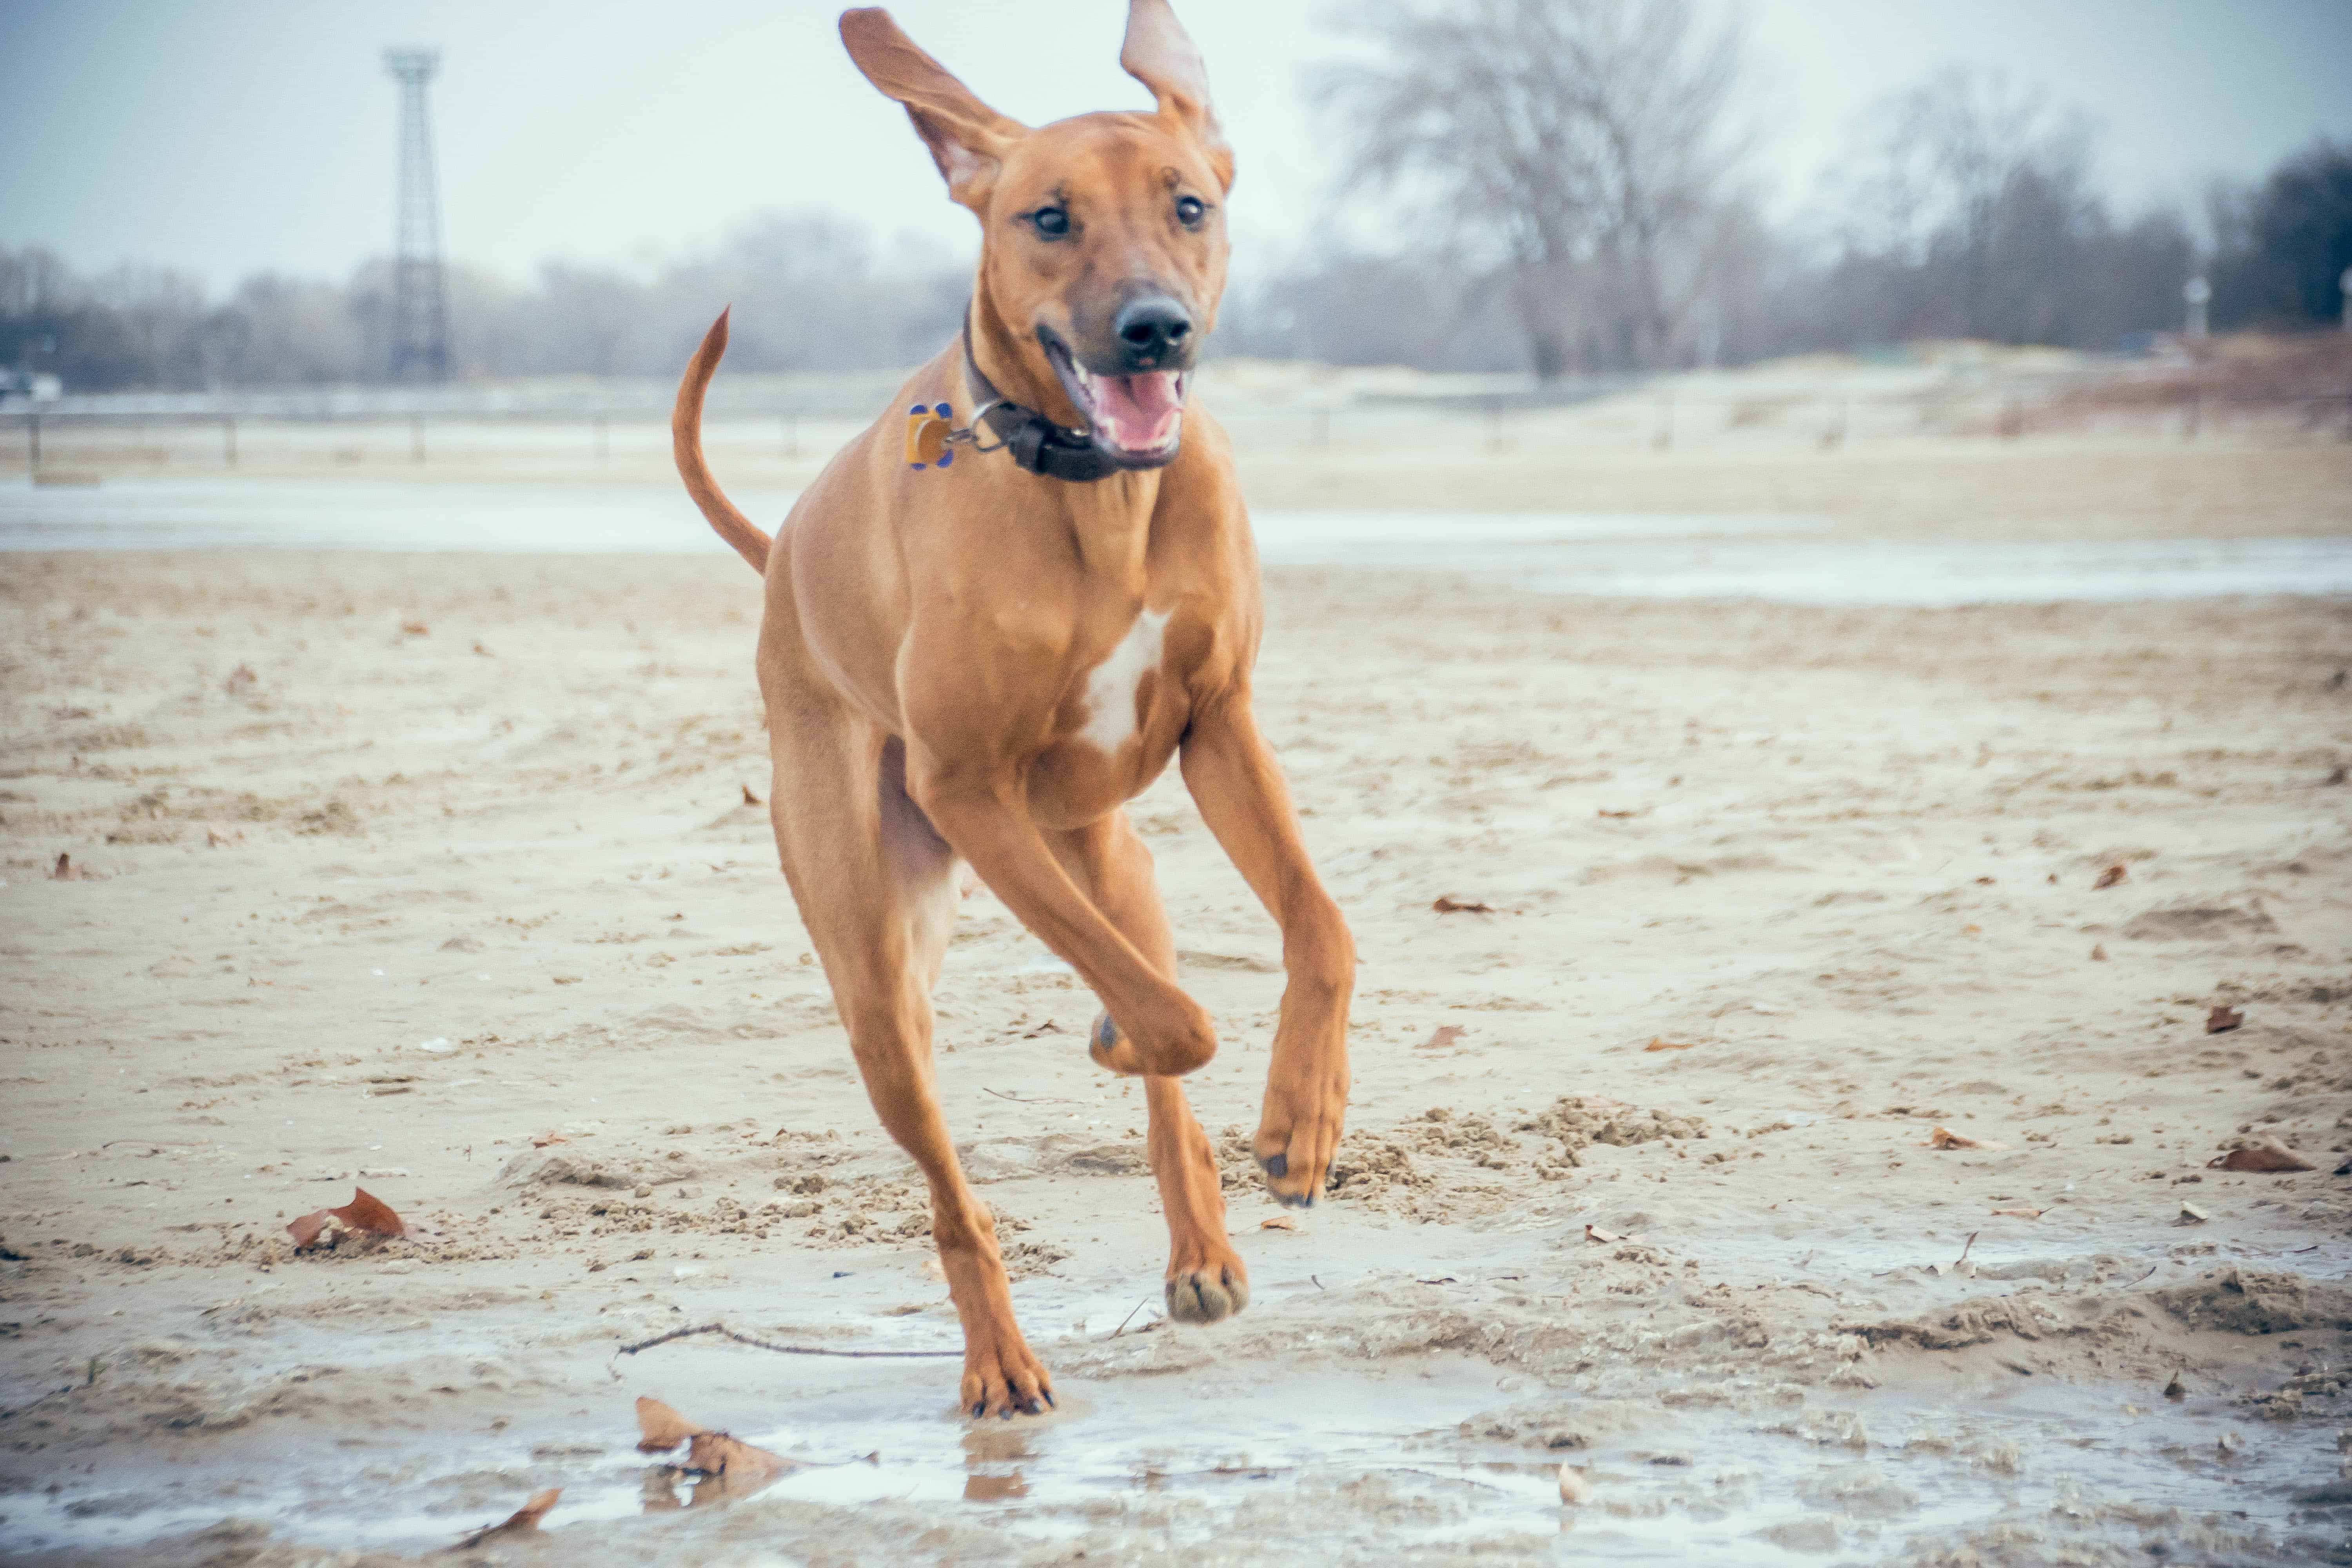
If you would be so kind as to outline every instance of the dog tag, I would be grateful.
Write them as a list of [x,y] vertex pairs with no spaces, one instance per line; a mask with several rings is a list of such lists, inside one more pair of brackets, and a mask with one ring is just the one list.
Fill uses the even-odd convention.
[[947,438],[951,430],[950,405],[943,403],[936,405],[915,405],[909,410],[906,437],[906,459],[910,468],[919,469],[932,466],[942,468],[950,465],[953,457],[947,446]]

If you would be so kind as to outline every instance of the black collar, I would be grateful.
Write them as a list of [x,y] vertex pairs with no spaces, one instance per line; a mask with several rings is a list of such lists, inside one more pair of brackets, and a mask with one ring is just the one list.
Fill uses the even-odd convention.
[[978,366],[972,350],[968,313],[962,330],[965,377],[978,402],[973,416],[974,426],[985,425],[1020,468],[1043,476],[1072,482],[1094,482],[1123,470],[1121,464],[1097,446],[1089,433],[1059,426],[1038,411],[1007,401]]

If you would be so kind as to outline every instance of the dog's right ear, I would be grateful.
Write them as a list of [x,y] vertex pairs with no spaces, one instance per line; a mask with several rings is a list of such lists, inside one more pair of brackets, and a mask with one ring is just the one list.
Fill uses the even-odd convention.
[[839,28],[845,48],[860,70],[883,94],[901,103],[933,158],[954,200],[978,212],[983,207],[1006,151],[1029,129],[990,108],[904,34],[886,9],[877,6],[851,9],[841,15]]

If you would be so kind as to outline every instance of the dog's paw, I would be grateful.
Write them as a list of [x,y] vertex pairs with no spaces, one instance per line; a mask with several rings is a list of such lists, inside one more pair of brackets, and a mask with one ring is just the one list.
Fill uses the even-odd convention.
[[1270,1194],[1286,1207],[1310,1207],[1322,1192],[1344,1123],[1349,1080],[1343,1056],[1336,1070],[1292,1076],[1278,1069],[1270,1075],[1260,1125],[1252,1142],[1253,1154],[1265,1174]]
[[1229,1260],[1175,1271],[1165,1280],[1165,1298],[1168,1315],[1177,1321],[1211,1324],[1239,1313],[1249,1304],[1250,1290],[1245,1268],[1236,1256]]
[[959,1396],[960,1407],[967,1415],[1009,1417],[1016,1414],[1042,1415],[1055,1406],[1050,1374],[1031,1351],[1018,1331],[1009,1326],[1000,1333],[969,1336]]

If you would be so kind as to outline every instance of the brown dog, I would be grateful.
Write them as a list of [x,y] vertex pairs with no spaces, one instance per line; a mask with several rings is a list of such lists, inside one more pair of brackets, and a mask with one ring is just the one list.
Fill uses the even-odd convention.
[[957,200],[981,219],[984,239],[964,336],[908,381],[894,409],[835,457],[770,542],[718,489],[699,450],[699,408],[727,340],[722,314],[685,374],[673,422],[680,476],[713,527],[766,577],[758,665],[774,763],[772,816],[783,870],[823,963],[874,1108],[929,1184],[934,1235],[965,1335],[962,1407],[1009,1415],[1051,1404],[1051,1381],[1016,1326],[991,1215],[965,1182],[934,1092],[930,1001],[954,915],[959,858],[1087,982],[1105,1006],[1090,1047],[1103,1068],[1146,1079],[1150,1155],[1171,1235],[1165,1293],[1171,1316],[1213,1322],[1247,1303],[1246,1270],[1225,1235],[1218,1166],[1177,1079],[1212,1058],[1216,1043],[1209,1015],[1175,984],[1175,947],[1147,853],[1121,809],[1175,756],[1205,821],[1281,928],[1287,977],[1254,1151],[1281,1202],[1307,1205],[1320,1190],[1345,1115],[1353,941],[1309,862],[1281,772],[1255,723],[1250,686],[1262,613],[1255,550],[1223,430],[1185,398],[1198,343],[1213,326],[1228,254],[1221,206],[1234,174],[1199,57],[1163,0],[1132,0],[1121,64],[1157,96],[1157,111],[1090,113],[1032,131],[987,108],[876,8],[846,12],[840,32],[860,70],[906,110]]

